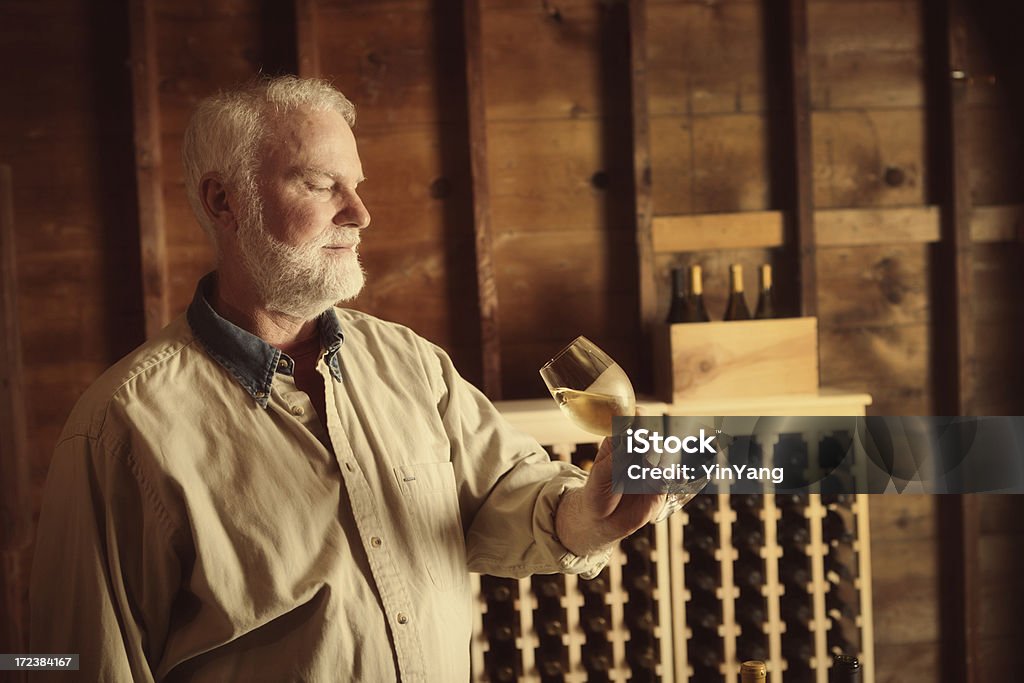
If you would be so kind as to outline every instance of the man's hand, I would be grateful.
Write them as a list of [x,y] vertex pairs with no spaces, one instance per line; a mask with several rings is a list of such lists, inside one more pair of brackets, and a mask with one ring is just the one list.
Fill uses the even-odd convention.
[[574,554],[582,556],[602,551],[635,531],[653,519],[665,503],[665,494],[617,494],[612,491],[612,443],[607,437],[601,444],[586,484],[581,488],[569,491],[564,494],[556,513],[556,534],[563,545]]

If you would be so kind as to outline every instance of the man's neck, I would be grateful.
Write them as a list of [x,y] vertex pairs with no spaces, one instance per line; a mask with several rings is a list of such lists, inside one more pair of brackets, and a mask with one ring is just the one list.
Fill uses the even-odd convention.
[[307,320],[280,312],[269,310],[250,295],[254,288],[239,286],[230,280],[231,275],[219,270],[210,304],[221,317],[262,339],[273,346],[289,345],[308,339],[317,333],[318,325],[316,318]]

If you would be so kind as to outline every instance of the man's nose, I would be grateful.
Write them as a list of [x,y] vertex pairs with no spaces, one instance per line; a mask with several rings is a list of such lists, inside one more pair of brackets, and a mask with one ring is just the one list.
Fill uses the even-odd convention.
[[359,229],[364,229],[369,226],[371,219],[370,215],[360,197],[354,192],[349,192],[346,196],[334,219],[334,224],[344,227],[349,227]]

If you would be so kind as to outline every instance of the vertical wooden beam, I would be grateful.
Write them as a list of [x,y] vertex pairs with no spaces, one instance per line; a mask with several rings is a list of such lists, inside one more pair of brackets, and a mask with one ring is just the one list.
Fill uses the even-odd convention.
[[11,171],[9,166],[0,165],[0,327],[0,406],[0,650],[7,652],[24,652],[26,646],[22,626],[27,621],[22,614],[22,587],[20,572],[21,556],[31,537],[32,516],[29,492],[27,429],[24,401],[24,383],[16,293],[17,288],[15,241]]
[[151,337],[169,322],[168,283],[160,117],[158,91],[158,73],[154,11],[154,0],[130,0],[131,56],[136,174],[138,198],[142,283],[146,336]]
[[[936,384],[945,390],[939,397],[939,412],[972,415],[976,399],[976,358],[973,305],[973,264],[970,228],[972,209],[968,132],[967,7],[963,0],[948,0],[927,8],[931,67],[932,122],[936,129],[933,135],[932,166],[937,177],[934,186],[941,209],[941,238],[936,266],[938,273],[936,335],[942,354],[936,361]],[[978,560],[980,528],[979,500],[973,495],[943,496],[939,505],[940,552],[943,584],[950,588],[944,591],[941,610],[945,680],[979,683],[979,632],[980,574]]]
[[[792,143],[792,191],[790,199],[794,224],[791,230],[799,261],[800,305],[801,315],[816,316],[818,307],[816,267],[816,247],[814,222],[813,163],[810,99],[807,12],[807,0],[789,0],[787,7],[787,53],[789,70],[786,82],[789,136]],[[768,6],[764,11],[772,11]]]
[[480,6],[480,0],[463,0],[463,14],[469,135],[470,145],[476,264],[481,332],[483,379],[483,389],[489,398],[496,400],[501,398],[501,364],[498,296],[493,267],[492,234],[488,166]]
[[318,27],[319,17],[318,0],[295,0],[295,16],[297,40],[298,64],[298,75],[304,77],[317,78],[321,77],[321,70]]
[[639,265],[638,272],[639,280],[640,314],[646,337],[650,335],[650,326],[656,322],[655,317],[658,306],[652,233],[653,206],[649,130],[647,74],[646,0],[629,0],[629,13],[630,88],[633,159],[633,174],[635,205],[635,227]]
[[976,354],[974,334],[973,291],[973,260],[970,227],[973,208],[969,176],[970,162],[969,155],[968,122],[967,33],[966,10],[962,0],[949,0],[948,7],[949,74],[948,109],[949,129],[947,133],[951,177],[947,181],[949,191],[944,241],[948,244],[951,260],[956,322],[956,376],[957,414],[972,415],[976,401]]

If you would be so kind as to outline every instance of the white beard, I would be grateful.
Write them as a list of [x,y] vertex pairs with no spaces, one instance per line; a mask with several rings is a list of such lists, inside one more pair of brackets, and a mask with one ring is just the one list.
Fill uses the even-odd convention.
[[359,230],[352,228],[341,228],[325,233],[321,238],[300,246],[292,246],[279,241],[265,229],[262,205],[257,196],[250,195],[248,204],[252,209],[239,216],[237,238],[243,265],[247,271],[261,301],[268,309],[309,320],[338,302],[350,300],[359,294],[365,283],[365,275],[354,246],[353,251],[333,254],[323,248],[330,244],[347,243],[358,244]]

